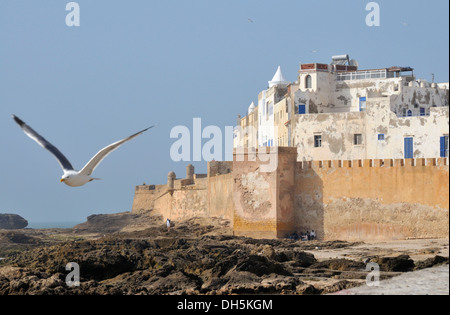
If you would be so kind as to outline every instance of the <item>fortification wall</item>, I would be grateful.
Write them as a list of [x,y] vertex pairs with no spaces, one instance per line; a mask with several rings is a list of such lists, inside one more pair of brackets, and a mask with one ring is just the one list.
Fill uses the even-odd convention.
[[167,185],[136,186],[135,193],[132,209],[132,213],[148,213],[148,212],[178,221],[186,220],[195,217],[218,217],[231,220],[233,219],[233,200],[232,196],[233,186],[233,177],[231,173],[232,162],[212,162],[208,164],[208,174],[193,174],[193,169],[191,165],[187,166],[188,171],[186,178],[182,179],[174,179],[175,174],[173,172],[169,173]]
[[296,173],[295,206],[295,224],[298,231],[316,230],[320,238],[350,240],[386,240],[412,238],[449,238],[449,172],[448,159],[416,159],[414,160],[369,160],[347,161],[298,162]]
[[160,198],[154,201],[153,213],[163,216],[165,218],[170,218],[171,220],[180,221],[186,220],[195,217],[203,217],[207,216],[207,190],[203,189],[180,189],[166,194]]
[[167,185],[144,185],[135,187],[135,192],[132,207],[132,212],[138,214],[142,213],[146,213],[154,209],[154,201],[162,196],[167,193]]
[[152,212],[174,220],[183,220],[195,217],[221,217],[232,221],[234,234],[257,238],[279,238],[291,233],[315,230],[320,239],[353,241],[386,240],[413,238],[449,238],[449,159],[375,160],[297,162],[297,148],[280,148],[273,152],[266,148],[260,148],[258,152],[265,152],[266,161],[276,162],[276,168],[268,171],[261,159],[249,159],[247,150],[235,152],[234,162],[208,169],[208,177],[195,178],[194,183],[184,180],[173,180],[173,189],[168,185],[136,187],[133,212]]

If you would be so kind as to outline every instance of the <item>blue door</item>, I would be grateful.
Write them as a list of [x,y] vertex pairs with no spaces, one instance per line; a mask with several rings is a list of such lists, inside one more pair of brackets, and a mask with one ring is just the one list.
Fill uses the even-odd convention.
[[413,144],[413,138],[411,137],[406,137],[408,138],[404,138],[404,158],[406,159],[410,159],[414,158],[414,156],[413,149],[414,151]]
[[444,136],[440,138],[440,157],[443,158],[449,157],[449,136]]
[[298,114],[306,114],[306,105],[299,105],[298,110]]

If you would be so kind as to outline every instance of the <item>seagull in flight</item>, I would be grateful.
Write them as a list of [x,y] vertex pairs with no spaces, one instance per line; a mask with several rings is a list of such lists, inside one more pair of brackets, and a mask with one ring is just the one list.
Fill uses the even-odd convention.
[[100,179],[91,177],[93,172],[103,159],[113,151],[126,142],[131,140],[148,130],[154,127],[154,126],[147,128],[124,139],[116,142],[100,150],[84,167],[81,171],[76,171],[66,157],[54,146],[35,131],[29,126],[16,116],[12,115],[13,119],[17,123],[27,136],[34,140],[42,147],[46,149],[55,156],[57,160],[64,172],[60,182],[72,187],[80,187],[94,180],[98,180]]

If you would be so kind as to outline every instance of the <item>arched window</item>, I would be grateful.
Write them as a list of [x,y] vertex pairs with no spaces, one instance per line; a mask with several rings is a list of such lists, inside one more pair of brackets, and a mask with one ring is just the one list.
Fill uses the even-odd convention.
[[408,110],[407,115],[409,117],[413,116],[412,115],[412,111],[410,110]]
[[309,75],[308,75],[305,80],[305,88],[312,88],[312,77]]

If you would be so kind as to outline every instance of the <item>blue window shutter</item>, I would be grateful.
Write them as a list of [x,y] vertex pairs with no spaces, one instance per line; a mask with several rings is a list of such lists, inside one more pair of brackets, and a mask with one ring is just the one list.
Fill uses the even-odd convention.
[[413,138],[405,138],[404,141],[404,153],[405,159],[411,159],[414,157],[413,148]]
[[446,138],[445,136],[440,138],[440,156],[441,158],[445,158],[446,156]]
[[366,97],[362,97],[360,98],[360,102],[359,106],[360,112],[366,111],[366,102],[367,98]]
[[426,115],[425,108],[420,108],[420,114],[421,116],[425,116]]
[[298,112],[300,114],[306,114],[306,105],[299,105]]

